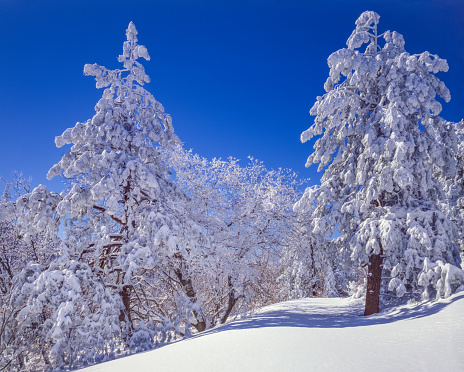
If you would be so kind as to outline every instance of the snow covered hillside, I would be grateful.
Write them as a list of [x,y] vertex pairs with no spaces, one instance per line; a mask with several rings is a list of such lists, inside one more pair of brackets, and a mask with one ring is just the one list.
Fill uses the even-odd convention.
[[186,340],[171,344],[156,350],[100,364],[81,370],[87,372],[164,371],[365,371],[402,371],[464,371],[464,293],[461,292],[438,302],[403,306],[368,317],[362,317],[363,308],[362,303],[345,299],[316,298],[295,300],[266,307],[252,316],[226,324]]

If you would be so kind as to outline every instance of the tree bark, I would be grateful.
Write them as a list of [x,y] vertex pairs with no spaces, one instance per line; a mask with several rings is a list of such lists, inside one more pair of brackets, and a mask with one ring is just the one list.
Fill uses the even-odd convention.
[[[196,293],[193,287],[192,282],[190,278],[186,279],[183,276],[181,270],[177,269],[175,273],[182,285],[188,297],[191,299],[192,303],[196,303],[197,300]],[[193,314],[198,323],[192,324],[199,332],[203,332],[206,328],[206,323],[203,316],[200,316],[196,310],[192,310]]]
[[223,324],[224,324],[228,318],[230,314],[238,299],[238,298],[235,297],[235,291],[233,287],[232,280],[231,276],[229,274],[228,279],[229,294],[228,297],[228,305],[226,310],[223,316],[220,321],[222,325]]
[[130,298],[132,287],[131,285],[124,285],[122,289],[119,293],[122,299],[123,305],[124,305],[124,309],[120,311],[119,320],[122,322],[127,322],[129,327],[130,334],[132,333],[133,329],[131,316],[130,307]]
[[371,315],[380,312],[380,294],[382,270],[383,256],[383,250],[381,245],[380,254],[372,254],[369,256],[368,273],[367,279],[366,298],[364,316]]
[[315,264],[314,255],[314,246],[311,242],[310,244],[311,260],[311,266],[313,282],[312,286],[312,293],[313,297],[317,297],[317,276]]

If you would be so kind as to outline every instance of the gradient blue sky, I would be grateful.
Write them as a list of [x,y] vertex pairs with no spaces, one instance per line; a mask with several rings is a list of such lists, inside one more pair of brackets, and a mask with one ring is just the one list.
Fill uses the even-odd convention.
[[316,183],[320,177],[315,168],[305,169],[304,164],[313,144],[300,144],[300,133],[311,125],[312,119],[308,112],[317,96],[323,94],[323,85],[328,75],[327,56],[344,46],[358,16],[365,10],[373,10],[381,15],[380,30],[396,30],[405,36],[407,52],[420,53],[426,50],[448,60],[451,71],[439,75],[451,91],[452,101],[444,106],[442,117],[455,122],[464,117],[464,0],[382,0],[358,1],[338,0],[234,1],[152,0],[148,1],[50,0],[0,0],[0,40],[2,48],[0,55],[0,175],[6,177],[16,169],[33,178],[33,187],[42,182],[54,191],[61,191],[61,182],[48,182],[45,177],[49,168],[59,161],[65,150],[55,148],[54,137],[78,122],[93,117],[95,105],[101,95],[92,77],[83,76],[83,64],[96,63],[111,68],[118,68],[117,56],[121,53],[128,23],[133,20],[139,32],[139,42],[147,46],[152,59],[144,64],[152,82],[145,86],[172,116],[175,130],[185,146],[206,157],[236,157],[244,160],[249,154],[263,161],[268,168],[291,168]]

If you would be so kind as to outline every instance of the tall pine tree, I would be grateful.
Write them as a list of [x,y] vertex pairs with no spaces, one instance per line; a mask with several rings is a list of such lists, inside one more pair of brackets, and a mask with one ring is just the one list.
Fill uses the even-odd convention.
[[300,136],[303,143],[316,136],[322,136],[315,142],[314,149],[306,164],[320,163],[319,170],[324,170],[320,186],[307,189],[303,197],[297,204],[296,209],[312,211],[312,230],[330,238],[336,227],[348,243],[352,260],[367,268],[365,316],[378,312],[382,293],[401,296],[418,292],[418,277],[426,258],[435,261],[440,260],[457,266],[460,260],[456,242],[456,227],[439,208],[439,202],[445,198],[440,180],[452,176],[456,170],[452,152],[456,143],[440,115],[441,107],[436,95],[449,102],[450,94],[444,83],[433,74],[448,70],[447,61],[427,52],[411,55],[405,51],[403,35],[388,31],[378,35],[379,14],[368,10],[357,19],[355,29],[347,41],[348,48],[338,50],[327,59],[331,74],[325,84],[326,95],[318,98],[310,112],[315,118],[314,124]]
[[24,219],[30,221],[24,230],[41,227],[58,232],[58,227],[62,224],[60,254],[45,270],[37,275],[29,289],[24,314],[47,314],[44,342],[51,345],[50,354],[53,367],[64,365],[75,366],[89,358],[98,361],[103,350],[110,350],[123,341],[130,348],[145,349],[153,346],[157,335],[165,342],[167,334],[179,334],[183,326],[188,333],[191,324],[199,331],[205,330],[205,322],[192,279],[195,262],[200,262],[208,244],[200,228],[185,215],[183,206],[185,195],[174,184],[159,152],[159,147],[168,148],[179,141],[174,132],[170,116],[164,112],[164,107],[142,86],[150,80],[138,58],[150,59],[146,47],[138,44],[136,28],[131,21],[127,30],[122,54],[117,60],[123,64],[122,69],[110,70],[96,64],[84,66],[84,75],[95,76],[97,88],[105,88],[102,98],[98,101],[93,118],[65,130],[55,141],[58,147],[72,144],[59,163],[52,167],[46,177],[50,179],[61,173],[72,187],[60,194],[49,193],[44,186],[40,186],[24,199]]

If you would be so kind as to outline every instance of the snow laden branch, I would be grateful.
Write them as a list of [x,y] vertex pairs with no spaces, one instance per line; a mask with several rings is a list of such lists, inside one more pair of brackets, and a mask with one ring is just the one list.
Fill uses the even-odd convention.
[[379,35],[377,29],[380,17],[374,12],[364,12],[356,22],[356,28],[348,40],[348,48],[338,50],[328,58],[330,73],[325,85],[326,94],[318,98],[310,112],[315,117],[314,124],[300,136],[303,143],[318,135],[306,167],[319,162],[319,171],[324,170],[320,185],[307,189],[303,197],[295,206],[295,210],[311,212],[312,231],[328,239],[333,233],[335,226],[345,239],[354,262],[361,266],[367,265],[366,315],[379,311],[380,297],[412,295],[418,292],[418,277],[425,259],[445,262],[456,266],[460,264],[457,227],[441,207],[447,200],[444,183],[455,176],[457,147],[453,132],[439,115],[442,109],[438,96],[446,102],[450,100],[450,94],[444,83],[433,74],[448,70],[447,61],[427,52],[411,55],[405,51],[403,36],[396,32],[387,31]]
[[150,81],[139,58],[149,59],[147,48],[138,44],[136,27],[130,22],[122,52],[118,59],[123,65],[122,69],[111,70],[95,64],[85,66],[84,75],[96,76],[97,88],[106,88],[96,106],[93,118],[67,129],[55,141],[58,147],[71,144],[62,158],[48,173],[48,179],[61,174],[71,186],[59,195],[50,192],[42,185],[17,202],[23,212],[19,225],[26,237],[39,230],[61,238],[58,255],[36,275],[27,280],[27,290],[23,291],[25,306],[22,313],[29,323],[41,324],[41,339],[44,345],[42,360],[53,368],[70,368],[90,362],[113,357],[116,349],[145,350],[182,333],[192,325],[204,330],[204,320],[192,280],[195,270],[202,270],[200,258],[209,255],[208,241],[199,227],[184,213],[183,200],[186,196],[173,182],[160,152],[161,147],[167,149],[180,142],[173,130],[171,116],[165,113],[163,107],[143,86]]
[[42,350],[40,325],[29,320],[30,310],[27,306],[27,294],[30,290],[32,281],[46,268],[57,253],[57,237],[53,232],[55,223],[54,219],[48,217],[53,215],[53,209],[48,209],[53,202],[54,196],[44,188],[38,189],[36,193],[31,193],[30,186],[30,180],[24,179],[21,173],[14,173],[12,182],[5,181],[5,190],[0,200],[0,370],[26,370],[27,361]]
[[174,171],[178,184],[187,196],[186,213],[202,228],[209,239],[211,249],[208,256],[203,256],[205,270],[198,273],[198,282],[202,286],[197,287],[204,305],[204,314],[210,326],[227,321],[230,317],[279,300],[281,285],[275,286],[279,274],[280,256],[288,243],[288,238],[297,222],[296,216],[291,209],[292,204],[301,196],[298,191],[299,183],[294,173],[286,170],[267,170],[261,162],[251,158],[246,166],[241,166],[238,160],[233,158],[226,160],[217,159],[209,160],[178,147],[171,151],[165,151],[166,160]]

